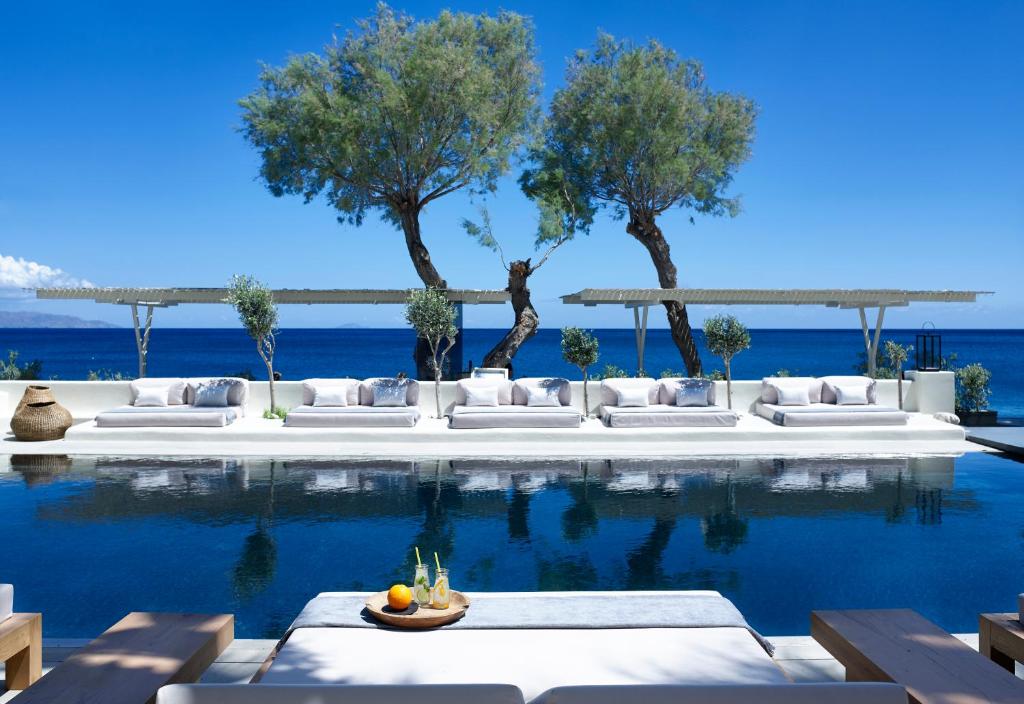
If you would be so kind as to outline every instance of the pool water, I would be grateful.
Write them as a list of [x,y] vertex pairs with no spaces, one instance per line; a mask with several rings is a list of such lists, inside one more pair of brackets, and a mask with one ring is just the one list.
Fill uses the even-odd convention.
[[573,461],[431,460],[406,461],[155,459],[18,456],[0,459],[0,580],[16,584],[16,609],[43,612],[46,637],[92,637],[130,610],[234,612],[237,637],[279,637],[307,600],[320,591],[387,589],[395,581],[412,582],[415,545],[427,556],[437,550],[456,590],[717,589],[734,601],[755,628],[769,635],[808,633],[811,609],[910,607],[952,631],[976,631],[978,612],[1014,610],[1016,594],[1024,590],[1024,466],[999,456],[976,453],[955,457],[811,459],[743,458]]

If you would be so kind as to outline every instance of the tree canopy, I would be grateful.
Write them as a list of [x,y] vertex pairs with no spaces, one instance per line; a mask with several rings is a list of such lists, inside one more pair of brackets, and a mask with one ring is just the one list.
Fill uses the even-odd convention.
[[418,215],[427,204],[458,189],[493,190],[497,179],[509,168],[511,156],[531,138],[538,116],[539,75],[531,22],[518,14],[504,11],[495,16],[444,11],[435,20],[418,22],[380,3],[374,16],[358,23],[358,30],[325,48],[323,55],[309,54],[293,57],[282,68],[264,67],[259,88],[241,101],[244,135],[262,154],[261,176],[274,195],[300,194],[308,201],[321,194],[341,213],[339,219],[359,225],[371,209],[402,228],[415,268],[426,286],[446,287],[421,240]]

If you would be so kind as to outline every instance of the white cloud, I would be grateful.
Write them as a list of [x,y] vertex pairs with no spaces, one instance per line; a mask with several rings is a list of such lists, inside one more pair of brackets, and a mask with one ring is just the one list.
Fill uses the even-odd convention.
[[89,281],[72,276],[63,270],[20,258],[15,258],[11,256],[0,255],[0,297],[7,298],[28,297],[24,289],[51,287],[94,287]]

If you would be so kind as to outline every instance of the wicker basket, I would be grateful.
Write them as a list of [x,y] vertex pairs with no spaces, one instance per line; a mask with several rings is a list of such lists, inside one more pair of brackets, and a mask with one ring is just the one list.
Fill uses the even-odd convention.
[[11,421],[11,428],[17,440],[22,441],[41,441],[62,439],[66,431],[72,424],[72,417],[69,411],[54,400],[39,402],[29,402],[20,408]]
[[24,393],[15,411],[15,415],[21,412],[24,407],[30,403],[38,403],[52,401],[56,401],[54,396],[50,387],[39,385],[30,385],[25,388]]

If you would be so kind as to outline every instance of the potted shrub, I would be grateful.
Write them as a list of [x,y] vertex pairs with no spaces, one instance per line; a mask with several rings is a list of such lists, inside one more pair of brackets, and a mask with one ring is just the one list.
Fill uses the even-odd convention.
[[562,328],[561,348],[565,361],[578,367],[582,373],[583,381],[584,415],[589,417],[589,407],[587,391],[588,368],[597,362],[599,355],[597,339],[587,332],[577,327]]
[[961,425],[970,426],[992,426],[997,424],[997,411],[988,410],[988,400],[991,392],[989,386],[992,373],[979,363],[972,363],[956,370],[956,412],[960,419]]
[[913,352],[913,347],[909,345],[905,346],[888,339],[885,343],[884,353],[888,360],[898,384],[898,408],[903,410],[903,388],[904,366],[911,352]]
[[751,338],[748,330],[738,319],[730,315],[720,315],[706,320],[703,328],[705,339],[705,343],[709,351],[723,359],[727,389],[727,398],[728,408],[731,409],[731,362],[733,357],[740,352],[750,347]]

